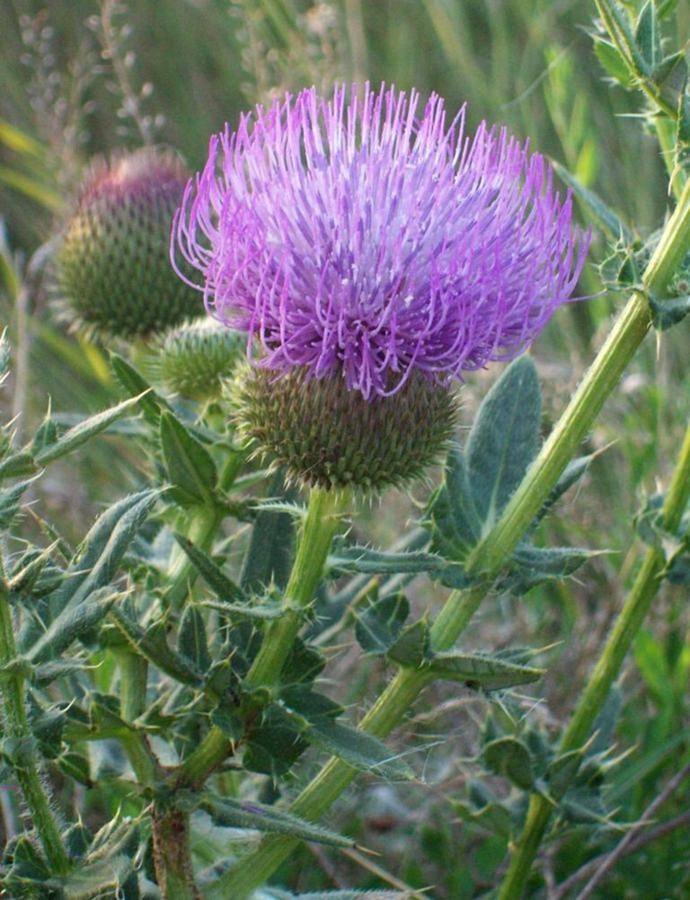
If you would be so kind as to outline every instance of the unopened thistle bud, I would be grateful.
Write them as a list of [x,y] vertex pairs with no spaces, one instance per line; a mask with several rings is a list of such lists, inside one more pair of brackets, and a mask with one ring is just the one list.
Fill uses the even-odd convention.
[[169,237],[173,215],[180,201],[186,180],[186,174],[178,161],[169,154],[144,149],[93,168],[65,225],[56,254],[56,277],[65,315],[75,326],[92,334],[130,339],[158,332],[204,312],[203,306],[197,294],[174,274],[169,259]]
[[236,364],[244,355],[245,337],[207,318],[189,322],[171,329],[161,336],[159,343],[154,349],[155,356],[151,365],[151,375],[170,391],[183,397],[200,401],[213,399],[220,395],[222,382],[230,377]]

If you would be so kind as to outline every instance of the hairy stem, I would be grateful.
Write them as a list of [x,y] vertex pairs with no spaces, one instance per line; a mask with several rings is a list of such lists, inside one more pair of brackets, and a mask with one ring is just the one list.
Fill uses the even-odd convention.
[[[3,701],[3,717],[6,758],[8,755],[49,864],[55,874],[65,875],[71,868],[69,857],[62,840],[57,822],[53,814],[45,785],[40,775],[34,739],[30,729],[26,710],[24,677],[18,670],[15,674],[6,673],[0,681],[0,691]],[[6,588],[3,582],[0,586],[0,667],[8,667],[17,662],[13,622]]]

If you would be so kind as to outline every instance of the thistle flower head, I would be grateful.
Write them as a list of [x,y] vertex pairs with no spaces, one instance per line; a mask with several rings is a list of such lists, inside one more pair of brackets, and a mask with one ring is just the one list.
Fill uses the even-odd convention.
[[81,329],[101,335],[114,335],[129,339],[154,333],[204,312],[199,296],[178,278],[170,267],[167,249],[172,218],[182,196],[187,174],[173,155],[146,149],[93,165],[73,210],[66,221],[56,254],[57,287],[62,296],[65,317]]
[[206,168],[188,183],[173,234],[173,256],[200,271],[207,308],[219,321],[248,334],[248,352],[260,366],[285,374],[295,366],[313,378],[343,377],[346,387],[369,399],[399,392],[415,371],[443,382],[493,360],[508,359],[520,353],[542,329],[558,305],[571,298],[584,260],[589,238],[571,225],[571,200],[555,193],[548,164],[505,131],[481,124],[473,136],[465,132],[464,111],[448,124],[442,99],[433,95],[421,112],[418,94],[365,87],[361,94],[339,87],[328,102],[311,89],[243,117],[236,131],[213,136]]

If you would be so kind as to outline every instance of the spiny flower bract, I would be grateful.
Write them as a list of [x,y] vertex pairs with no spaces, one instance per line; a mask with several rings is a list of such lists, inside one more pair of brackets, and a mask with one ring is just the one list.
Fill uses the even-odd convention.
[[341,373],[347,386],[369,399],[398,392],[415,369],[441,381],[520,353],[542,329],[557,306],[572,297],[589,239],[571,225],[571,196],[562,199],[553,187],[551,168],[504,129],[480,125],[473,137],[465,132],[464,110],[448,125],[443,101],[433,94],[419,116],[419,94],[366,86],[361,93],[341,87],[326,101],[313,88],[242,117],[236,131],[212,136],[206,168],[188,184],[174,230],[172,253],[201,272],[207,309],[227,326],[248,332],[248,352],[263,367],[284,372],[303,366],[314,378]]

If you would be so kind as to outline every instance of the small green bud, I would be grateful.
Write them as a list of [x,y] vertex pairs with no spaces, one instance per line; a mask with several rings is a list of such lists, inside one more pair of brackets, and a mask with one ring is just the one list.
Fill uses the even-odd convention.
[[187,177],[180,163],[169,154],[144,149],[93,167],[75,207],[65,225],[56,254],[56,278],[58,288],[64,299],[64,315],[76,326],[91,333],[130,339],[162,331],[168,327],[204,313],[202,297],[175,273],[169,260],[169,243],[173,216],[181,200]]
[[281,376],[270,370],[241,366],[232,386],[231,398],[236,410],[237,425],[243,435],[254,440],[260,450],[285,466],[290,477],[303,483],[324,488],[360,488],[378,492],[389,486],[402,487],[422,475],[445,451],[453,432],[457,414],[456,397],[452,389],[439,384],[419,372],[414,372],[402,389],[391,396],[366,400],[359,391],[347,389],[344,377],[332,376],[321,379],[310,377],[306,369],[301,367]]
[[154,351],[156,355],[151,366],[151,376],[172,392],[191,399],[200,400],[214,399],[220,395],[222,380],[229,378],[236,363],[243,357],[247,338],[208,318],[194,321],[172,329],[162,335]]

